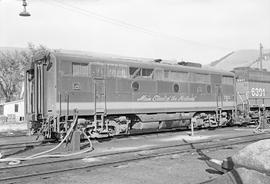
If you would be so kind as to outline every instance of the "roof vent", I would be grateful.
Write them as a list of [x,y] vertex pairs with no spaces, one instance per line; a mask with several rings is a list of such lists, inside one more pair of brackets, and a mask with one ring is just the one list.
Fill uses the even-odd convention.
[[177,63],[179,65],[193,67],[201,68],[203,66],[199,63],[197,63],[189,62],[182,61]]
[[162,59],[154,59],[154,62],[157,63],[161,63],[162,61]]

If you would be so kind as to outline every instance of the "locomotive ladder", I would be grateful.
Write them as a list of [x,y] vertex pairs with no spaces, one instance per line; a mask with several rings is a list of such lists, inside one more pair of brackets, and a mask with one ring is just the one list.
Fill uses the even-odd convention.
[[99,130],[99,133],[101,133],[107,134],[108,132],[108,126],[107,122],[105,125],[105,117],[107,112],[106,97],[106,86],[105,79],[103,78],[96,78],[94,81],[94,113],[95,131],[97,132],[99,127],[101,127],[101,132]]

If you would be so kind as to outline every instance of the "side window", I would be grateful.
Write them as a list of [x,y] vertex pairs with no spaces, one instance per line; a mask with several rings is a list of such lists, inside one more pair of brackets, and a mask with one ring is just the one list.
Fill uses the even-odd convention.
[[72,63],[72,72],[73,76],[88,76],[88,64],[86,63]]
[[145,78],[153,78],[153,69],[147,69],[143,68],[142,71],[142,77]]
[[91,76],[94,77],[103,78],[104,76],[104,72],[105,74],[104,69],[104,65],[101,63],[92,63],[91,66]]

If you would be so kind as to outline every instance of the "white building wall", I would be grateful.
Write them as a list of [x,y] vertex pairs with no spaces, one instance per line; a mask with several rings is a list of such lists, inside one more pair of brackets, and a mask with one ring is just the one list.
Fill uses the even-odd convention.
[[4,103],[4,106],[3,115],[8,117],[8,121],[23,121],[24,119],[24,101],[22,100],[17,100],[19,101],[15,101]]

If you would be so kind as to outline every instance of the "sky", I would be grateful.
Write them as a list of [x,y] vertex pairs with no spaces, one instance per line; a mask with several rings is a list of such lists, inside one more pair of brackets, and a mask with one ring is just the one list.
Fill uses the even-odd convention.
[[259,49],[259,43],[263,44],[264,48],[270,48],[270,0],[27,0],[28,5],[26,10],[31,13],[31,17],[20,17],[19,14],[23,9],[21,0],[0,0],[0,47],[27,47],[27,43],[40,44],[52,49],[58,49],[79,50],[113,54],[125,56],[170,59],[181,61],[182,60],[202,63],[207,64],[222,57],[232,51],[244,49]]

